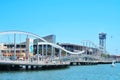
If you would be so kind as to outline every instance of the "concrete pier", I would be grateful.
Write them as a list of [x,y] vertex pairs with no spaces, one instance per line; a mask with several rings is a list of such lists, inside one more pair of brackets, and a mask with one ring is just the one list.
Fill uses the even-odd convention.
[[54,69],[65,68],[69,66],[70,64],[70,62],[63,62],[65,63],[57,62],[53,62],[55,63],[51,62],[46,63],[44,62],[36,62],[22,61],[4,61],[0,60],[0,70],[10,70],[8,71],[17,70],[38,70],[42,69],[40,70],[49,69]]
[[112,61],[71,61],[70,64],[72,66],[85,65],[92,65],[105,64],[112,64]]

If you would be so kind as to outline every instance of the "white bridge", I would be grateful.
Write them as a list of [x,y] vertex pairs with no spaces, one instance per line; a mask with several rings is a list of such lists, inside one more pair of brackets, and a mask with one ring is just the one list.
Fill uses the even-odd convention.
[[21,31],[7,31],[3,32],[0,32],[0,65],[25,65],[29,66],[27,65],[42,66],[40,65],[44,66],[47,65],[45,66],[58,65],[68,65],[70,64],[70,60],[69,62],[67,58],[66,60],[68,54],[81,54],[85,52],[83,51],[77,52],[77,53],[69,51],[58,45],[54,43],[51,43],[47,41],[38,35],[32,33]]

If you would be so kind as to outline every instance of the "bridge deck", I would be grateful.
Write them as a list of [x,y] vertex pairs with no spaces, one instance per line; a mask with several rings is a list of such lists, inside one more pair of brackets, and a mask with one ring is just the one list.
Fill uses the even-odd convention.
[[8,61],[0,60],[0,65],[4,65],[2,64],[7,65],[33,65],[37,66],[50,65],[69,65],[71,63],[67,62],[54,62],[56,61],[51,62],[37,61],[29,62],[31,61]]

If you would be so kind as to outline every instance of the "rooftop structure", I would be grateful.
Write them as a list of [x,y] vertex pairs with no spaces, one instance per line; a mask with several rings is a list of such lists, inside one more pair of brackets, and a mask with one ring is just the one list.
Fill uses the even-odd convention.
[[[49,35],[41,38],[45,39],[47,42],[53,43],[56,43],[56,36],[54,35]],[[34,39],[34,43],[41,42],[43,41],[40,39]]]

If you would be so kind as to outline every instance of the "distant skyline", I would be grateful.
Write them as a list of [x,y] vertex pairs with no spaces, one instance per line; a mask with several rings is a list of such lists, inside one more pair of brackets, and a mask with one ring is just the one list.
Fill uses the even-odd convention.
[[35,34],[42,36],[40,37],[52,34],[56,35],[57,42],[64,43],[70,43],[81,44],[81,41],[84,40],[88,40],[92,41],[96,44],[100,43],[99,42],[99,38],[98,34],[102,32],[107,33],[107,51],[111,53],[112,54],[120,54],[120,36],[119,38],[120,32],[120,0],[42,0],[0,0],[0,31],[4,31],[15,30],[31,32]]

